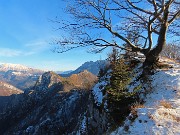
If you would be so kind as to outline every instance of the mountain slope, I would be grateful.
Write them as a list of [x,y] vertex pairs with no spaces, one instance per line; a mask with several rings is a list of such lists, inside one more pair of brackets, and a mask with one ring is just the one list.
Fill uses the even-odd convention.
[[50,72],[47,72],[40,76],[36,83],[36,84],[34,88],[36,91],[44,91],[54,89],[54,85],[59,84],[57,83],[62,83],[64,79],[65,78],[63,78],[57,74],[53,72],[49,71]]
[[172,61],[165,61],[171,68],[156,69],[151,75],[145,76],[148,78],[140,78],[143,70],[142,63],[139,63],[135,66],[132,81],[127,87],[129,91],[136,89],[138,90],[139,97],[141,102],[136,103],[131,106],[131,113],[126,114],[123,116],[119,112],[115,114],[120,120],[122,117],[127,118],[120,124],[115,122],[112,118],[109,108],[107,95],[105,87],[110,83],[111,73],[112,70],[108,70],[105,74],[93,88],[88,89],[87,84],[93,83],[97,78],[93,80],[94,76],[86,70],[78,74],[74,74],[69,77],[64,78],[52,72],[48,72],[42,75],[37,82],[34,88],[34,91],[30,91],[19,95],[19,98],[15,97],[11,104],[9,103],[4,113],[0,113],[0,134],[6,135],[13,134],[41,134],[45,135],[52,134],[79,134],[100,135],[105,134],[122,135],[126,134],[135,135],[156,135],[160,134],[167,135],[179,135],[180,133],[179,126],[180,128],[180,99],[180,65]]
[[28,72],[30,75],[32,73],[33,74],[42,72],[41,73],[44,71],[38,69],[34,69],[23,65],[17,64],[7,63],[3,63],[5,64],[1,64],[0,67],[0,71],[6,72],[10,70],[15,71],[24,72]]
[[0,67],[0,80],[11,84],[16,87],[23,90],[31,89],[32,85],[33,87],[35,83],[40,75],[44,73],[44,71],[36,69],[30,68],[29,67],[18,64],[13,64],[7,63],[5,64],[1,64]]
[[86,70],[83,71],[78,74],[72,74],[71,76],[66,78],[62,77],[57,74],[53,72],[47,72],[40,76],[34,88],[36,90],[37,90],[41,91],[46,90],[44,91],[54,89],[54,87],[57,87],[59,85],[63,85],[63,90],[65,91],[69,91],[69,90],[77,88],[78,89],[87,89],[91,87],[97,81],[97,77],[91,73]]
[[[133,109],[131,113],[127,118],[124,124],[124,126],[120,127],[115,131],[111,134],[114,135],[124,134],[135,135],[168,135],[179,135],[180,133],[180,66],[179,64],[165,58],[160,60],[166,63],[167,64],[169,64],[174,68],[170,69],[160,69],[156,71],[154,75],[150,76],[149,77],[151,81],[150,82],[150,86],[151,86],[148,93],[144,99],[145,99],[145,101],[144,105],[134,105]],[[132,119],[136,119],[133,122]]]
[[7,83],[0,81],[0,96],[11,96],[13,94],[19,94],[23,93],[23,91]]
[[23,91],[7,83],[0,81],[0,114],[1,112],[6,106],[9,101],[11,101],[12,97],[12,96],[16,96],[23,93]]
[[5,110],[4,113],[0,114],[0,134],[18,134],[16,133],[25,134],[47,134],[51,133],[56,134],[66,134],[73,133],[75,129],[77,130],[80,121],[79,120],[85,112],[87,108],[88,101],[88,97],[90,92],[89,90],[83,90],[84,86],[86,83],[90,84],[96,81],[97,77],[88,71],[83,72],[72,76],[68,78],[63,78],[53,72],[47,72],[40,76],[35,86],[33,91],[26,92],[18,98],[14,97]]

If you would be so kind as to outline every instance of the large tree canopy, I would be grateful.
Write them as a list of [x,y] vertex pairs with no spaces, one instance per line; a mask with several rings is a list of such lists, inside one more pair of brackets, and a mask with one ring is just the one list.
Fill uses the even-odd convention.
[[64,0],[69,3],[66,9],[66,13],[70,14],[72,17],[72,21],[60,20],[56,20],[56,22],[60,23],[60,30],[62,30],[66,33],[56,42],[58,46],[55,51],[61,53],[75,48],[82,47],[87,47],[89,46],[96,47],[95,52],[99,52],[108,47],[113,46],[118,48],[127,49],[122,46],[123,42],[124,42],[132,48],[128,51],[142,52],[146,57],[146,63],[154,63],[157,61],[159,54],[162,50],[166,43],[167,34],[172,37],[176,40],[180,34],[179,30],[180,26],[180,1],[178,0],[68,0]]

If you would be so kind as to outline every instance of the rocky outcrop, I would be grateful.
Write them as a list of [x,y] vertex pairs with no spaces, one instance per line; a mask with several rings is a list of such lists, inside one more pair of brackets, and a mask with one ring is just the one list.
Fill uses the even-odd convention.
[[65,79],[61,77],[53,72],[48,72],[44,73],[44,74],[40,76],[35,85],[34,90],[37,91],[45,91],[55,89],[53,88],[60,86],[58,85],[62,85],[62,83]]
[[53,89],[56,87],[59,87],[59,85],[63,85],[63,91],[70,91],[72,89],[89,89],[94,85],[97,80],[97,76],[94,75],[86,70],[84,70],[84,71],[78,74],[74,74],[69,77],[65,78],[60,76],[57,74],[53,72],[47,72],[40,76],[36,83],[34,88],[33,89],[37,91],[45,91]]
[[81,124],[81,120],[87,111],[89,100],[89,95],[90,91],[85,87],[88,83],[90,88],[92,84],[93,85],[97,78],[97,77],[87,71],[85,71],[79,74],[73,75],[68,78],[64,78],[52,72],[47,72],[42,75],[38,80],[33,90],[27,91],[23,94],[21,94],[17,97],[12,97],[11,101],[7,106],[5,110],[0,115],[0,134],[44,134],[44,135],[49,134],[67,134],[74,133],[79,130]]

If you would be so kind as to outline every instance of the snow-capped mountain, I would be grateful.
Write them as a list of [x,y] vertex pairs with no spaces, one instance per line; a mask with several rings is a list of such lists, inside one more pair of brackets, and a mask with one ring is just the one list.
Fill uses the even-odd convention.
[[28,72],[32,74],[34,73],[38,73],[42,72],[40,73],[44,72],[44,71],[37,69],[31,68],[23,65],[17,64],[7,63],[3,63],[5,64],[1,64],[0,67],[0,71],[2,72],[6,72],[10,70],[15,71],[17,71],[13,73],[17,74],[15,73],[18,72],[16,73],[20,75],[22,71],[23,73]]
[[44,71],[37,69],[32,68],[22,65],[18,64],[4,63],[6,64],[1,64],[0,67],[0,81],[3,81],[13,85],[18,88],[23,90],[30,89],[32,88],[30,87],[33,87],[37,80],[40,75],[44,73]]

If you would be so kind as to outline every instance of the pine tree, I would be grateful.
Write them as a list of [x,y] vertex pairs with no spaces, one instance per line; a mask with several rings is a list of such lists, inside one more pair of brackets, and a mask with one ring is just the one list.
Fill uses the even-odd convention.
[[112,53],[116,53],[108,56],[114,56],[110,58],[111,68],[112,70],[110,79],[110,83],[105,88],[107,95],[107,100],[109,112],[111,113],[111,115],[115,121],[121,121],[128,113],[129,115],[129,106],[135,101],[136,97],[136,92],[129,92],[128,88],[127,87],[130,83],[133,76],[133,72],[131,70],[130,63],[126,61],[125,60],[118,52],[117,50],[112,52]]
[[113,65],[110,81],[109,87],[108,85],[107,88],[108,98],[110,102],[117,102],[121,103],[126,102],[125,100],[132,96],[132,93],[128,92],[127,85],[130,83],[131,79],[132,71],[130,71],[128,66],[125,62],[123,58],[122,58],[118,60],[117,60],[114,66]]

